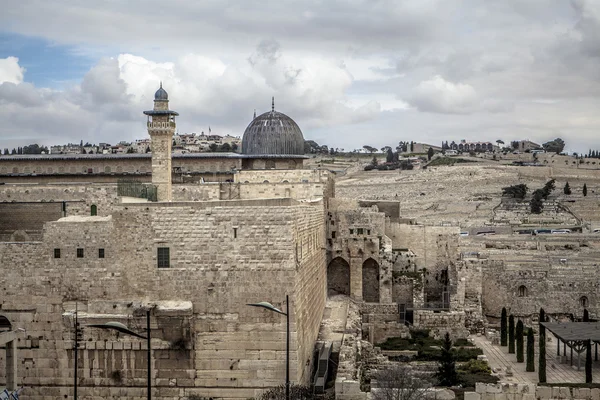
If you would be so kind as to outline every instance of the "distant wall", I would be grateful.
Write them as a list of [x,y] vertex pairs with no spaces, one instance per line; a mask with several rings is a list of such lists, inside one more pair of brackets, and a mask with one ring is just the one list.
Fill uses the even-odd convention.
[[590,400],[596,399],[600,397],[600,388],[576,388],[549,386],[538,386],[534,384],[506,383],[491,384],[477,383],[475,392],[465,392],[464,400],[490,400],[507,397],[516,400],[537,400],[562,399],[569,400],[573,399]]
[[41,235],[44,223],[50,221],[54,221],[62,217],[62,203],[6,203],[0,202],[0,241],[13,241],[17,239],[14,236],[15,231],[23,231],[26,235],[26,240],[41,240]]

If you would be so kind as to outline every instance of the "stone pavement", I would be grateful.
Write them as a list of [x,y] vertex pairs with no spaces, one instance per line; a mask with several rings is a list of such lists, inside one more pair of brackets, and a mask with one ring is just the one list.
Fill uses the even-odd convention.
[[[516,363],[516,354],[508,354],[508,347],[502,347],[498,345],[494,345],[484,336],[472,336],[477,347],[481,348],[488,359],[491,369],[502,369],[501,382],[524,383],[538,383],[538,338],[536,334],[535,341],[535,364],[536,372],[525,372],[526,363]],[[556,355],[557,342],[553,335],[549,334],[551,340],[547,342],[546,348],[547,358],[546,367],[547,383],[585,382],[585,353],[581,353],[581,369],[577,372],[577,356],[574,352],[573,365],[572,367],[568,361],[565,365],[560,363]],[[600,382],[600,361],[593,362],[593,382]],[[513,377],[507,377],[505,373],[507,367],[511,366],[513,373]],[[567,355],[571,354],[567,347]],[[561,344],[561,355],[563,350]]]

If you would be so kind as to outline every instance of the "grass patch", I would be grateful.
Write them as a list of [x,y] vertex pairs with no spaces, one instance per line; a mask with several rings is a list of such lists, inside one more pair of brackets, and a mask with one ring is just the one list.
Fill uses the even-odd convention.
[[461,158],[449,157],[441,157],[431,161],[428,165],[428,167],[439,166],[451,166],[456,164],[465,163],[472,163],[477,161],[475,161]]

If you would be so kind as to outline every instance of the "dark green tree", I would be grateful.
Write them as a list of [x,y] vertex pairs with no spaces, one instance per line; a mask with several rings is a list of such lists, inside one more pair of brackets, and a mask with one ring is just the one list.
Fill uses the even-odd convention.
[[510,354],[514,354],[515,352],[515,326],[514,317],[512,314],[509,316],[508,331],[508,353]]
[[512,197],[514,198],[523,199],[525,196],[528,190],[528,188],[526,184],[517,184],[519,185],[515,185],[507,187],[502,188],[502,196]]
[[529,328],[527,334],[527,349],[526,354],[527,352],[526,361],[526,371],[529,372],[534,372],[535,370],[535,365],[534,367],[535,362],[534,357],[534,339],[533,328]]
[[586,356],[585,371],[586,383],[589,384],[593,382],[592,373],[592,355],[591,340],[588,339],[586,342]]
[[414,143],[412,140],[410,143],[410,151],[411,153],[414,152]]
[[563,191],[565,195],[570,195],[572,192],[568,182],[567,181],[564,187]]
[[428,160],[431,160],[432,156],[433,158],[434,152],[434,151],[432,147],[431,146],[428,150],[427,154],[428,158]]
[[584,197],[587,196],[587,186],[584,182],[583,189],[583,195]]
[[436,377],[438,380],[440,385],[449,387],[455,385],[458,381],[458,375],[456,369],[454,352],[453,354],[452,349],[452,342],[449,333],[447,332],[444,337],[444,340],[441,351],[440,363]]
[[542,146],[546,152],[554,152],[558,154],[562,152],[565,146],[565,142],[560,138],[557,138],[553,140],[542,144]]
[[543,210],[543,198],[544,200],[542,189],[538,189],[534,191],[531,202],[530,203],[530,209],[531,213],[536,214],[540,214]]
[[507,346],[508,338],[507,314],[507,311],[505,307],[502,309],[501,318],[501,325],[500,334],[501,346]]
[[587,309],[584,309],[583,316],[583,322],[589,322],[589,313]]
[[387,147],[386,162],[390,163],[394,161],[394,154],[391,148],[389,147]]
[[[546,383],[546,331],[544,326],[540,324],[539,327],[539,350],[538,379],[539,383]],[[543,308],[540,309],[539,322],[546,322],[545,312]]]
[[211,143],[209,146],[209,150],[212,152],[216,152],[218,149],[218,145],[215,143]]
[[520,363],[524,362],[524,327],[522,321],[519,319],[516,326],[516,352],[517,362]]
[[230,152],[231,150],[231,145],[228,143],[223,143],[220,147],[220,151],[223,152]]

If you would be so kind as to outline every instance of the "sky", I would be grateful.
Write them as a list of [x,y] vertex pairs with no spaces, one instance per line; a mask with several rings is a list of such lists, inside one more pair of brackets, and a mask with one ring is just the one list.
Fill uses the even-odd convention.
[[367,145],[379,148],[411,140],[439,145],[443,141],[506,141],[526,139],[541,143],[560,137],[566,141],[566,151],[586,152],[600,147],[596,139],[600,131],[600,0],[410,0],[170,0],[87,1],[59,0],[4,0],[0,23],[0,149],[36,143],[47,145],[69,143],[130,141],[147,137],[143,110],[152,109],[153,96],[161,81],[169,94],[170,108],[179,112],[178,133],[208,132],[241,136],[256,110],[257,114],[268,111],[275,96],[275,108],[297,121],[306,139],[347,151]]

